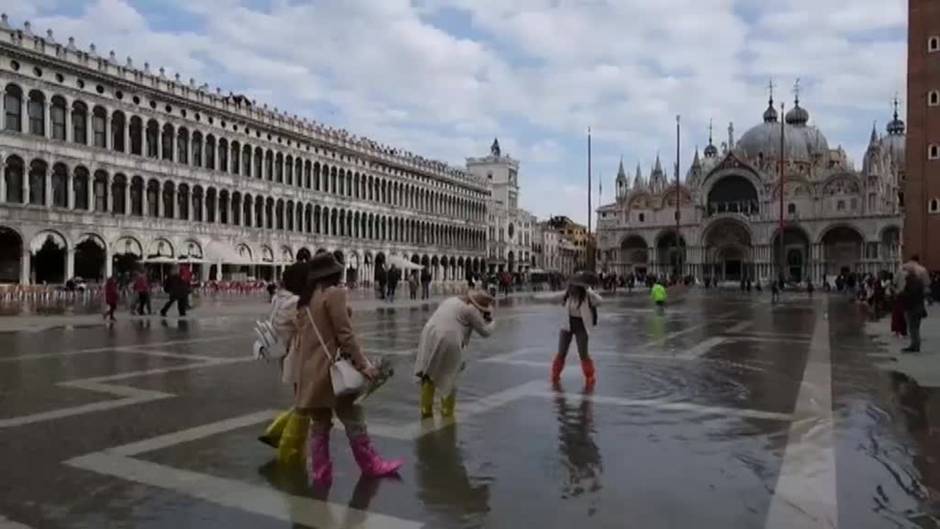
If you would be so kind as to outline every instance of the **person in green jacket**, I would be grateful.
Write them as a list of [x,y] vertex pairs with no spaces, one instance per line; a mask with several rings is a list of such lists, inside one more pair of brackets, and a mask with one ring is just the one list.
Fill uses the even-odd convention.
[[662,309],[664,307],[667,297],[667,292],[665,287],[664,287],[659,279],[657,279],[651,289],[651,294],[650,296],[658,308]]

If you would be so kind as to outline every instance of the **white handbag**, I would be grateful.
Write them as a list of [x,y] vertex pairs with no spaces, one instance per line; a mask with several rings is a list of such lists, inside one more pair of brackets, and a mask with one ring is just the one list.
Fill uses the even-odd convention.
[[320,342],[324,352],[329,361],[330,369],[329,373],[334,395],[341,396],[356,394],[360,393],[366,386],[366,379],[362,373],[356,369],[350,361],[341,357],[338,351],[335,354],[331,355],[313,319],[309,308],[306,309],[308,318]]

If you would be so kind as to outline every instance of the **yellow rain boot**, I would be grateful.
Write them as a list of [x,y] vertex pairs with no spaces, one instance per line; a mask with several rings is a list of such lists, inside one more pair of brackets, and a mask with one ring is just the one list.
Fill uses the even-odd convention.
[[278,415],[261,436],[258,437],[258,440],[274,448],[278,448],[279,443],[284,430],[289,420],[289,418],[293,413],[292,409]]
[[433,408],[435,389],[434,383],[428,379],[424,379],[421,384],[420,407],[421,419],[431,418],[433,415]]
[[441,406],[441,411],[442,417],[447,418],[453,418],[455,413],[456,397],[456,388],[450,394],[442,399]]
[[297,464],[303,464],[305,460],[306,442],[310,421],[309,417],[298,413],[291,413],[282,434],[278,448],[277,458],[279,463],[292,465]]

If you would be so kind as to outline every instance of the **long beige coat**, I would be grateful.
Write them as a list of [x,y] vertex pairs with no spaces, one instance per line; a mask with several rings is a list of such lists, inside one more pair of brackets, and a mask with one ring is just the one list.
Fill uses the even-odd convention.
[[[293,379],[298,381],[298,390],[295,397],[295,407],[304,410],[316,408],[332,408],[336,404],[329,373],[330,363],[310,322],[307,310],[300,309],[298,313],[297,326],[298,330],[292,354],[296,354]],[[335,355],[337,349],[350,358],[353,364],[360,369],[364,369],[369,362],[362,352],[353,329],[347,303],[347,294],[345,289],[339,286],[315,291],[309,306],[309,311],[331,355]]]
[[473,330],[485,337],[490,335],[494,327],[493,322],[487,323],[479,311],[459,297],[452,297],[441,303],[424,328],[420,338],[415,367],[415,376],[426,376],[433,382],[442,395],[449,395],[453,390],[462,362],[462,350],[468,343]]

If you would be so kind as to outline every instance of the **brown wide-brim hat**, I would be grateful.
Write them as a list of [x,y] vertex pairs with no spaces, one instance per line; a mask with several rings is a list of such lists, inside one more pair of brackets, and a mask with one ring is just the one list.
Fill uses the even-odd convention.
[[308,280],[315,280],[327,277],[343,272],[343,267],[336,259],[332,253],[326,252],[314,256],[306,265],[309,271]]
[[465,295],[466,300],[473,306],[479,310],[486,313],[492,312],[494,300],[494,298],[485,292],[478,290],[471,290]]

